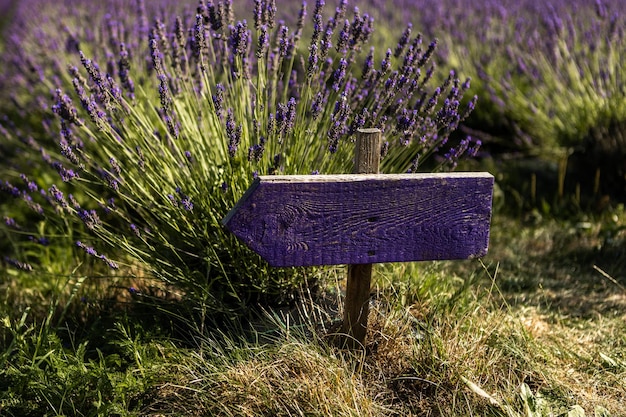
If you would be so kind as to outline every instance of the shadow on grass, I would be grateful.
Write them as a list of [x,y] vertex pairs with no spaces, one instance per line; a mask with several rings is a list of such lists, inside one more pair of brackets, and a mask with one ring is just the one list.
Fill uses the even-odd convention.
[[587,223],[545,222],[535,225],[525,225],[510,219],[501,220],[503,224],[497,224],[493,230],[491,248],[485,263],[499,264],[496,281],[509,305],[534,305],[565,317],[588,318],[598,315],[624,314],[626,310],[626,234],[622,231],[608,235],[604,233],[600,226]]

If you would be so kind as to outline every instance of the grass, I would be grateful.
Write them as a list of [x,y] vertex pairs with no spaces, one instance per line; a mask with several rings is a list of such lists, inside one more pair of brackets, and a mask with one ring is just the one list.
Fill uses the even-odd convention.
[[[482,415],[505,416],[582,415],[624,415],[626,411],[626,293],[624,277],[624,211],[618,208],[594,222],[543,220],[525,223],[512,216],[494,215],[490,254],[480,261],[379,265],[376,270],[366,351],[342,352],[326,342],[341,313],[340,289],[344,270],[328,270],[325,286],[282,309],[263,312],[248,321],[220,323],[219,328],[199,334],[173,296],[146,279],[59,280],[56,308],[20,310],[25,305],[46,304],[35,280],[20,282],[17,275],[2,280],[3,363],[0,380],[8,389],[0,398],[2,415],[213,415],[236,416],[271,415],[338,415],[355,416],[402,415]],[[127,286],[136,285],[137,291],[131,294]]]
[[[316,270],[312,285],[280,307],[253,309],[245,318],[212,317],[186,301],[181,290],[153,278],[146,269],[152,265],[129,262],[112,271],[97,260],[59,244],[46,246],[36,273],[17,270],[0,258],[0,402],[0,414],[11,416],[69,415],[86,416],[161,416],[165,415],[274,416],[386,416],[390,415],[465,416],[626,416],[626,301],[625,258],[626,210],[584,188],[582,194],[595,194],[584,205],[571,186],[544,191],[547,182],[534,176],[534,185],[510,183],[507,175],[524,176],[503,171],[502,165],[472,167],[497,172],[498,186],[489,255],[480,261],[376,265],[367,343],[364,350],[342,351],[329,343],[342,315],[343,268]],[[566,166],[548,172],[559,185],[566,179]],[[0,234],[1,248],[17,248],[10,235]],[[37,244],[29,241],[19,246],[27,257]],[[42,222],[36,236],[49,235],[51,224]],[[262,275],[257,267],[234,257],[256,275]],[[199,184],[206,184],[206,170],[199,171]],[[73,246],[75,238],[55,236]],[[569,220],[554,219],[561,210]]]

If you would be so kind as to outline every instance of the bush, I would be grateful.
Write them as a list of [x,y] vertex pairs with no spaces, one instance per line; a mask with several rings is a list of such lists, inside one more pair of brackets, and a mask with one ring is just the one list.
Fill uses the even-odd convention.
[[[64,45],[64,54],[40,50],[35,43],[15,54],[23,38],[14,39],[12,56],[23,68],[31,57],[43,53],[36,77],[17,86],[31,90],[35,96],[17,88],[13,95],[26,106],[38,101],[43,130],[23,112],[20,125],[5,125],[5,133],[13,145],[22,147],[19,167],[6,170],[2,190],[15,198],[15,204],[26,205],[35,217],[23,219],[34,226],[39,220],[56,227],[57,233],[71,236],[75,249],[110,269],[126,271],[136,267],[183,291],[187,298],[210,312],[232,313],[265,296],[278,301],[308,277],[301,269],[269,269],[264,262],[225,231],[219,222],[258,174],[351,173],[353,135],[359,127],[379,127],[385,134],[383,168],[385,172],[417,171],[431,154],[445,155],[436,160],[439,170],[454,167],[459,157],[474,154],[480,143],[469,138],[455,144],[447,138],[474,107],[474,101],[463,107],[460,102],[469,85],[450,74],[438,88],[428,87],[434,68],[429,62],[437,44],[422,45],[422,37],[406,35],[376,63],[376,49],[368,47],[374,20],[356,10],[348,20],[344,1],[330,19],[323,18],[323,0],[315,4],[310,42],[302,46],[306,7],[302,6],[294,31],[276,19],[274,2],[256,1],[252,23],[234,20],[230,2],[202,3],[195,12],[182,15],[157,12],[150,27],[143,7],[91,12],[91,2],[74,6],[86,20],[77,19],[61,33],[46,29],[46,45]],[[33,253],[28,260],[5,259],[16,267],[33,268],[37,258]],[[5,229],[17,230],[12,213],[19,209],[9,206]],[[138,10],[138,18],[128,18],[133,24],[124,23],[123,10]],[[41,162],[33,167],[20,162],[36,156]],[[42,92],[53,85],[51,106]],[[26,234],[25,223],[16,231]]]

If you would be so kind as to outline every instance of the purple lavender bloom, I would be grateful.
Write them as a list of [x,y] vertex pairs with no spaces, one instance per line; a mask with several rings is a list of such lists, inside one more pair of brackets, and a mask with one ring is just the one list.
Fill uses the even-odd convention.
[[192,46],[192,56],[198,60],[199,60],[206,46],[204,20],[203,16],[200,14],[196,14],[196,22],[194,28],[194,34]]
[[350,127],[348,134],[351,135],[356,134],[357,130],[364,127],[366,123],[370,116],[369,112],[367,108],[363,108],[361,112],[355,117]]
[[394,55],[397,59],[401,55],[406,46],[407,45],[411,35],[412,29],[412,25],[413,24],[409,23],[398,42],[398,43],[394,52]]
[[166,113],[170,112],[171,110],[172,99],[169,92],[168,81],[168,77],[164,74],[159,74],[157,78],[158,78],[159,82],[159,94],[162,110]]
[[86,70],[94,84],[97,94],[98,99],[104,106],[107,111],[110,110],[110,102],[107,91],[107,84],[98,67],[92,60],[86,58],[82,51],[79,52],[82,65]]
[[129,98],[134,99],[134,95],[135,89],[134,83],[130,77],[129,73],[130,67],[129,53],[124,42],[120,43],[120,50],[118,64],[118,74],[120,78],[122,85],[126,90]]
[[61,119],[61,131],[60,131],[62,139],[63,139],[71,146],[75,148],[82,148],[84,145],[83,141],[78,137],[73,135],[72,130],[68,126],[67,122]]
[[359,44],[364,44],[370,40],[373,30],[374,19],[365,13],[359,23],[355,26],[359,31],[353,30],[353,37],[351,42],[351,46],[356,49],[360,48]]
[[115,262],[109,259],[103,255],[100,255],[99,258],[105,262],[109,268],[114,269],[119,269],[119,265]]
[[77,212],[78,217],[80,218],[89,230],[93,230],[101,224],[100,219],[95,210],[91,210],[79,209]]
[[254,18],[254,23],[255,29],[259,30],[263,25],[264,27],[263,16],[264,2],[261,0],[254,0],[254,10],[253,14]]
[[370,51],[365,60],[363,67],[362,75],[361,79],[367,79],[372,72],[373,71],[374,63],[374,57],[373,59],[374,51],[374,47],[370,47]]
[[52,197],[54,201],[58,203],[60,206],[64,208],[68,207],[67,201],[65,199],[63,192],[59,190],[57,186],[53,185],[49,188],[48,192]]
[[390,69],[391,65],[391,57],[392,53],[391,49],[387,49],[387,51],[385,57],[381,63],[381,74],[384,74]]
[[285,134],[288,135],[293,131],[296,116],[296,112],[297,102],[295,98],[291,97],[287,104],[287,108],[285,120]]
[[121,169],[118,163],[115,158],[111,157],[109,160],[113,173],[119,177],[120,175],[121,177]]
[[17,222],[14,220],[16,219],[6,216],[5,215],[4,219],[7,226],[16,230],[20,230],[21,228]]
[[267,52],[269,45],[269,36],[267,26],[264,25],[259,28],[260,32],[258,36],[258,41],[257,45],[256,56],[259,60]]
[[80,241],[77,241],[76,244],[79,248],[83,249],[88,255],[93,256],[98,256],[98,255],[95,249],[84,244]]
[[288,27],[283,25],[280,29],[279,52],[279,56],[283,57],[287,56],[289,50],[290,42],[288,35]]
[[276,122],[275,117],[273,113],[268,114],[267,128],[268,136],[272,136],[275,134],[276,130]]
[[323,15],[322,17],[323,8],[325,4],[324,0],[317,0],[314,10],[313,19],[313,32],[312,36],[311,45],[316,44],[319,39],[321,32],[323,28]]
[[327,56],[329,51],[332,47],[332,38],[334,27],[329,20],[321,41],[320,46],[320,60],[324,60]]
[[188,196],[185,196],[185,197],[181,199],[181,204],[184,209],[188,211],[192,211],[193,209],[193,204]]
[[265,23],[269,28],[273,28],[275,23],[275,19],[277,10],[277,6],[276,5],[275,0],[269,0],[266,4],[264,11],[263,18]]
[[417,155],[412,161],[410,166],[407,170],[407,173],[414,173],[418,172],[421,160],[420,155]]
[[99,170],[100,177],[107,182],[107,183],[113,190],[118,191],[119,189],[119,183],[111,174],[104,170]]
[[322,112],[326,103],[327,99],[326,95],[322,92],[321,91],[316,94],[316,95],[311,105],[311,115],[314,120],[318,119]]
[[341,0],[339,5],[335,9],[335,13],[332,19],[334,22],[338,22],[342,20],[343,20],[344,17],[347,9],[348,4],[348,0]]
[[18,197],[22,194],[21,193],[20,189],[12,185],[12,184],[5,180],[1,185],[3,191],[7,192],[13,196],[14,197]]
[[289,79],[288,85],[290,91],[297,91],[298,85],[298,78],[297,80],[298,75],[298,71],[294,70],[292,70],[291,75]]
[[82,106],[88,113],[92,122],[99,128],[97,129],[102,129],[106,122],[105,113],[98,108],[98,105],[93,97],[89,97],[85,92],[84,85],[78,78],[73,78],[73,84],[77,93]]
[[241,140],[242,128],[241,126],[237,126],[234,120],[232,109],[229,109],[227,114],[226,125],[226,132],[228,140],[228,152],[231,157],[234,157],[239,145]]
[[293,44],[297,44],[301,37],[304,25],[305,18],[307,13],[306,12],[306,8],[307,4],[306,1],[303,1],[298,15],[298,19],[296,25],[296,31],[294,35],[294,39]]
[[44,246],[48,246],[49,244],[50,243],[48,238],[44,237],[40,237],[38,238],[34,236],[30,235],[29,238],[29,240],[40,245]]
[[237,22],[235,26],[230,28],[231,32],[229,40],[229,43],[233,56],[238,56],[243,57],[247,55],[251,34],[248,28],[246,20]]
[[423,110],[425,113],[429,113],[435,106],[437,103],[442,90],[441,89],[440,87],[437,87],[428,101],[426,105]]
[[71,99],[58,88],[56,91],[56,103],[52,107],[52,111],[60,116],[62,120],[65,120],[71,123],[73,123],[79,126],[83,126],[83,122],[77,117],[77,111],[73,104]]
[[477,155],[479,150],[482,145],[482,141],[478,139],[475,139],[473,145],[469,146],[466,154],[470,157],[474,157]]
[[394,71],[385,82],[384,87],[385,85],[385,89],[387,92],[387,94],[394,94],[397,86],[398,76],[399,78],[399,73],[396,71]]
[[55,168],[61,177],[62,181],[67,182],[71,181],[71,180],[80,177],[71,169],[67,169],[59,162],[52,162],[51,164],[53,168]]
[[111,269],[117,269],[119,268],[118,264],[114,262],[109,259],[104,255],[98,254],[96,250],[92,247],[88,246],[80,241],[76,241],[76,246],[82,249],[89,255],[101,260],[107,264]]
[[41,147],[40,150],[42,158],[45,162],[51,165],[53,164],[52,159],[48,153],[47,153],[43,147]]
[[313,74],[314,74],[318,67],[318,58],[319,60],[318,51],[318,45],[314,44],[310,46],[309,50],[309,54],[307,72],[307,78],[312,78]]
[[225,87],[220,83],[216,84],[215,89],[216,93],[212,96],[212,100],[214,105],[216,114],[220,117],[221,117],[221,113],[223,108]]
[[162,63],[163,56],[159,48],[158,41],[152,37],[149,42],[151,58],[152,60],[152,68],[156,71],[157,75],[163,74]]
[[[29,208],[39,215],[43,215],[44,213],[43,207],[38,203],[36,203],[33,201],[31,196],[26,193],[22,193],[22,198],[25,202]],[[41,189],[40,192],[41,193],[45,196],[46,195],[45,190]]]
[[170,91],[168,86],[169,82],[167,76],[164,74],[158,74],[159,86],[159,92],[163,115],[169,134],[174,138],[178,138],[179,134],[179,128],[178,123],[175,122],[172,113],[172,99]]
[[351,28],[349,20],[345,19],[343,28],[340,32],[338,41],[336,47],[337,52],[339,52],[345,55],[350,39]]
[[350,108],[347,102],[347,97],[343,94],[335,103],[334,111],[331,117],[332,124],[327,134],[328,140],[328,148],[331,153],[335,153],[338,149],[338,145],[340,138],[346,131],[346,122],[351,112]]
[[428,48],[427,50],[420,59],[417,66],[420,68],[422,67],[429,61],[437,46],[437,41],[435,40],[430,43]]
[[80,204],[78,202],[73,195],[74,194],[69,194],[68,197],[69,202],[72,207],[77,210],[80,210],[81,208]]
[[35,182],[30,180],[25,174],[20,174],[20,177],[24,182],[26,184],[29,191],[30,192],[36,192],[40,189],[39,188]]
[[124,104],[122,100],[122,90],[111,76],[107,74],[106,78],[109,89],[108,91],[110,92],[112,97],[114,98],[116,102],[123,105]]
[[279,142],[283,139],[286,133],[287,129],[287,120],[288,106],[283,103],[278,103],[275,117],[277,133],[279,134]]
[[339,66],[333,73],[333,81],[331,87],[333,91],[337,92],[341,89],[341,85],[345,78],[346,74],[346,70],[348,63],[345,58],[341,58],[340,61]]
[[212,1],[208,0],[207,3],[207,7],[211,29],[217,32],[224,26],[223,19],[224,18],[221,3],[217,3],[219,7],[215,6]]
[[81,166],[80,161],[77,155],[73,152],[73,147],[69,145],[69,143],[67,139],[70,135],[68,129],[64,127],[61,131],[62,137],[61,141],[59,143],[62,155],[66,157],[69,161],[78,166]]
[[261,159],[263,155],[265,148],[263,144],[254,144],[249,148],[248,153],[248,160],[251,161],[259,162]]
[[7,263],[17,268],[18,269],[29,272],[33,270],[33,266],[28,263],[22,262],[12,258],[5,256],[4,259]]

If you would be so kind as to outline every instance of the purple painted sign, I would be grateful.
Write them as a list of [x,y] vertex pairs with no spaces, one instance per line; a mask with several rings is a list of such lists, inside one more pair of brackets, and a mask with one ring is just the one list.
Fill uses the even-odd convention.
[[301,266],[458,259],[485,256],[488,246],[494,177],[487,173],[446,173],[442,174],[390,174],[262,176],[257,178],[238,203],[223,220],[223,225],[273,266]]

